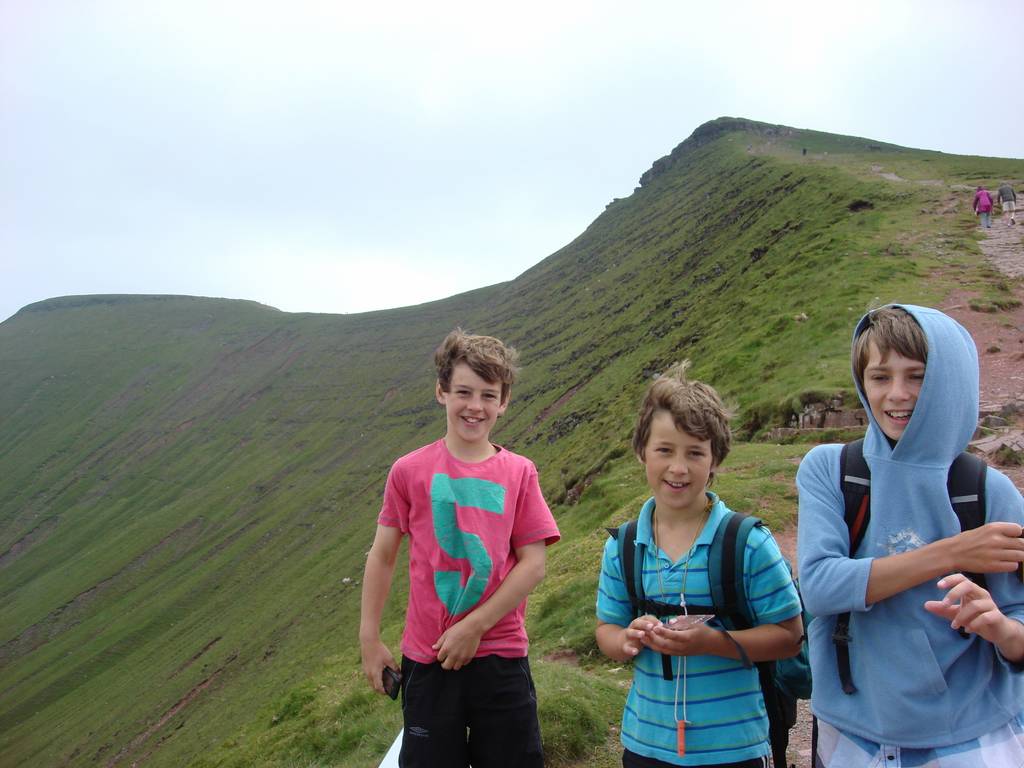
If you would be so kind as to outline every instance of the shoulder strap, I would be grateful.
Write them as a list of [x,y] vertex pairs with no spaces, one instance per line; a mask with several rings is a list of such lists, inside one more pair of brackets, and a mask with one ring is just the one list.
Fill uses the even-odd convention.
[[[965,451],[960,454],[951,465],[947,478],[947,489],[952,507],[959,521],[961,531],[971,530],[984,524],[986,519],[985,483],[987,472],[987,464],[983,459]],[[984,574],[969,573],[965,575],[986,589],[987,581]]]
[[850,544],[849,550],[851,558],[862,543],[870,516],[870,471],[863,454],[863,438],[843,445],[840,457],[840,484],[844,499],[844,517],[849,534]]
[[[712,542],[708,560],[709,585],[715,610],[725,628],[725,634],[738,648],[741,663],[748,668],[754,666],[744,648],[726,631],[750,628],[754,625],[754,617],[750,614],[744,578],[745,554],[749,537],[752,530],[763,525],[763,521],[756,517],[730,510],[720,522]],[[769,722],[769,737],[774,765],[786,765],[786,748],[788,744],[788,731],[792,721],[788,722],[782,697],[775,681],[775,661],[756,662],[759,682]]]
[[985,483],[988,465],[981,458],[963,451],[951,465],[947,479],[947,488],[952,506],[960,522],[961,530],[968,530],[979,527],[985,523]]
[[646,543],[636,541],[638,522],[634,519],[615,528],[605,528],[610,536],[616,539],[619,559],[622,566],[622,576],[635,617],[647,614],[658,616],[683,614],[685,610],[679,605],[662,602],[647,598],[643,583],[643,566],[646,548]]
[[[844,517],[849,537],[849,556],[853,557],[863,540],[870,517],[870,470],[863,455],[863,438],[843,445],[840,456],[840,485],[844,500]],[[849,627],[851,616],[848,611],[837,616],[832,638],[836,651],[837,669],[843,691],[849,696],[857,691],[852,679],[849,651],[850,634]]]
[[[684,612],[680,606],[675,606],[647,599],[643,584],[643,561],[646,545],[637,546],[636,535],[638,524],[637,519],[633,519],[617,528],[606,529],[617,541],[619,557],[622,569],[623,578],[635,617],[650,613],[654,615],[677,614]],[[662,654],[663,679],[672,680],[673,676],[670,656]]]
[[753,625],[753,618],[748,614],[744,578],[744,554],[751,529],[763,524],[759,518],[729,510],[717,527],[708,556],[708,575],[713,605],[721,620],[735,629],[745,629]]
[[[617,540],[620,560],[623,571],[623,578],[634,612],[638,614],[640,602],[645,596],[642,581],[642,551],[636,547],[636,533],[638,522],[635,518],[620,526],[617,532]],[[639,558],[640,562],[639,567],[637,562]]]

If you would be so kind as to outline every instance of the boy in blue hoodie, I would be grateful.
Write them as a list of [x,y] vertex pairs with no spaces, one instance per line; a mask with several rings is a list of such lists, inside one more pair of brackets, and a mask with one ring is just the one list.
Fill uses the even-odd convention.
[[[1006,476],[989,467],[985,473],[986,524],[962,533],[946,487],[948,469],[972,437],[978,418],[979,378],[976,347],[964,327],[937,310],[904,305],[884,307],[863,317],[854,332],[853,369],[858,392],[871,418],[862,449],[871,474],[870,519],[861,547],[851,553],[840,481],[840,445],[820,445],[806,455],[796,476],[799,493],[798,559],[802,593],[808,610],[817,617],[808,628],[814,687],[811,706],[818,724],[814,768],[1024,766],[1024,588],[1015,572],[1024,558],[1024,499]],[[838,614],[850,612],[848,652],[854,693],[843,692],[833,635]],[[962,573],[987,574],[987,589],[967,579]]]

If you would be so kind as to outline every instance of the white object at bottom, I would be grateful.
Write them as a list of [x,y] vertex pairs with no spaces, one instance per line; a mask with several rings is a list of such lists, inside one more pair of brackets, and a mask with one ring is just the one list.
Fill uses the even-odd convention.
[[398,768],[399,764],[398,760],[402,742],[403,731],[400,730],[394,741],[380,764],[380,768]]

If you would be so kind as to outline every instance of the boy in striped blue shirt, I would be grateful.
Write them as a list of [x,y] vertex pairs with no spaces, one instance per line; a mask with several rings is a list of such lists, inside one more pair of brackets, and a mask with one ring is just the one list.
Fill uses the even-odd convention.
[[[706,765],[751,768],[769,765],[768,723],[755,662],[785,658],[799,652],[802,630],[800,601],[787,566],[770,532],[762,526],[752,530],[744,554],[743,577],[750,615],[756,619],[751,629],[725,632],[715,621],[692,625],[687,617],[634,616],[615,540],[610,538],[604,550],[597,600],[597,642],[603,653],[618,662],[634,661],[634,680],[624,708],[621,735],[624,768],[652,768],[681,765]],[[636,541],[643,554],[642,576],[644,592],[650,600],[677,605],[711,603],[707,556],[716,528],[729,509],[708,487],[730,448],[729,415],[713,387],[686,378],[686,361],[655,380],[646,392],[633,437],[633,448],[644,469],[652,494],[640,511]],[[671,679],[665,679],[661,654],[671,656]]]

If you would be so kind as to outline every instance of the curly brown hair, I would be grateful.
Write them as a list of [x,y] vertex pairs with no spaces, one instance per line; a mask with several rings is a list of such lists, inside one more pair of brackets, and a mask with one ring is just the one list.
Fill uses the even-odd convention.
[[650,436],[652,418],[659,411],[666,411],[672,415],[675,425],[681,430],[699,439],[710,441],[712,457],[716,466],[721,464],[728,454],[731,446],[730,413],[713,387],[702,382],[687,379],[686,372],[690,364],[688,359],[672,366],[651,383],[641,404],[632,440],[632,446],[639,459],[645,460],[645,449]]
[[474,373],[487,382],[501,384],[501,403],[507,402],[512,385],[518,373],[518,354],[516,350],[493,337],[481,335],[467,334],[460,328],[454,328],[435,351],[434,360],[437,370],[437,377],[441,390],[445,392],[450,391],[451,376],[455,365],[461,362],[466,363]]

